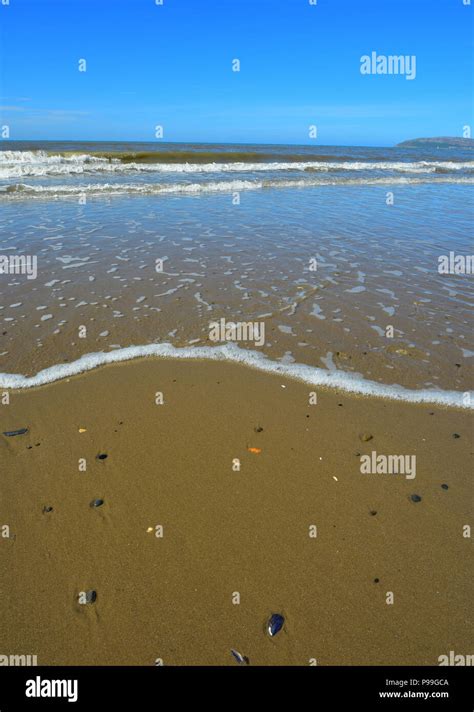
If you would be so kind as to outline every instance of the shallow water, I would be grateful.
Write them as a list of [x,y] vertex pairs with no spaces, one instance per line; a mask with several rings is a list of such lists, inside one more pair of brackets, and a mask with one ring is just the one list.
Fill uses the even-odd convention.
[[[186,161],[169,163],[173,145],[153,163],[149,155],[132,162],[129,146],[34,146],[42,152],[0,152],[0,255],[37,255],[38,276],[0,274],[0,372],[30,375],[55,364],[75,361],[84,354],[138,345],[169,343],[177,347],[210,346],[210,321],[264,323],[264,342],[238,341],[238,347],[258,351],[275,362],[349,372],[375,382],[421,388],[467,391],[472,383],[472,274],[439,274],[439,256],[472,254],[472,189],[474,162],[466,151],[309,147],[211,147],[216,156],[235,154],[225,162],[190,163],[195,147],[187,147]],[[90,152],[121,150],[121,160],[99,157]],[[149,152],[149,145],[136,145],[135,152]],[[207,161],[210,147],[197,147]],[[79,149],[87,152],[76,155],[57,153]],[[157,271],[157,260],[162,260],[162,271]]]

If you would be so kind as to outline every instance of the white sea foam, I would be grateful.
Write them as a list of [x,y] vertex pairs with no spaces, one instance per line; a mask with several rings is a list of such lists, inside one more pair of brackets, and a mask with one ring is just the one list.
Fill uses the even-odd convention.
[[67,198],[86,194],[91,197],[104,196],[185,194],[194,195],[210,193],[247,191],[252,190],[294,188],[308,188],[322,186],[358,186],[409,185],[433,183],[440,184],[474,184],[474,177],[452,176],[433,176],[420,177],[396,176],[392,177],[344,179],[319,178],[267,180],[243,180],[211,181],[200,183],[103,183],[80,185],[32,185],[23,183],[0,186],[0,196],[15,198]]
[[386,171],[408,173],[420,173],[474,171],[474,161],[457,162],[451,161],[416,161],[412,162],[394,161],[302,161],[199,163],[150,163],[128,162],[85,154],[59,155],[51,155],[43,151],[0,151],[0,178],[18,178],[30,176],[49,176],[103,173],[128,174],[136,172],[149,173],[213,173],[236,172],[303,171],[309,170],[318,172],[339,171]]
[[51,383],[89,371],[104,365],[148,357],[171,359],[190,359],[224,361],[243,364],[259,371],[277,374],[315,386],[333,388],[351,393],[413,403],[428,403],[474,410],[474,392],[470,394],[470,404],[465,402],[465,395],[458,392],[433,389],[411,390],[398,385],[388,385],[367,380],[353,374],[334,369],[330,371],[325,369],[297,363],[284,363],[272,361],[260,352],[243,349],[232,343],[214,347],[196,347],[178,348],[168,343],[127,347],[109,352],[100,352],[88,354],[71,363],[59,364],[45,369],[30,377],[20,374],[0,373],[0,388],[21,389],[32,388]]

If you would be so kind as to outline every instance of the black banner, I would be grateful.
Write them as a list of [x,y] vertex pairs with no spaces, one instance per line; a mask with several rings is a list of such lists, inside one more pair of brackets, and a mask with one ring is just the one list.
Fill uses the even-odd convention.
[[469,667],[268,667],[237,666],[235,668],[197,667],[0,667],[0,712],[14,712],[32,709],[51,709],[86,710],[104,704],[106,709],[143,709],[149,706],[154,709],[164,704],[189,702],[194,705],[203,701],[220,701],[224,705],[223,691],[232,703],[247,704],[261,694],[268,701],[280,699],[280,692],[303,698],[307,695],[315,709],[340,709],[342,705],[360,705],[362,710],[383,709],[450,710],[473,712],[472,672]]

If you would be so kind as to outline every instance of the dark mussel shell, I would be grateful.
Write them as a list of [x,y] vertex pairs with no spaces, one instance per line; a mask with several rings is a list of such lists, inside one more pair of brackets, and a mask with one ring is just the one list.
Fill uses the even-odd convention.
[[28,432],[28,428],[22,428],[21,429],[10,431],[6,431],[2,434],[8,437],[12,437],[25,434]]
[[284,625],[285,621],[284,617],[280,614],[273,613],[271,616],[267,624],[267,631],[270,637],[274,637],[280,632]]
[[235,649],[231,649],[231,653],[233,657],[234,657],[238,664],[243,665],[248,665],[249,661],[248,657],[242,655],[237,651]]

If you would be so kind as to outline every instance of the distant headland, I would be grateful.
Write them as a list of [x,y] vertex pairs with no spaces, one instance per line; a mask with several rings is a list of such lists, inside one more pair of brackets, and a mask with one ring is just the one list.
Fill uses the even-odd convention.
[[401,142],[396,145],[396,147],[401,147],[405,148],[414,147],[421,147],[425,145],[431,147],[448,148],[452,147],[461,148],[474,148],[474,139],[457,137],[432,137],[430,138],[418,138]]

